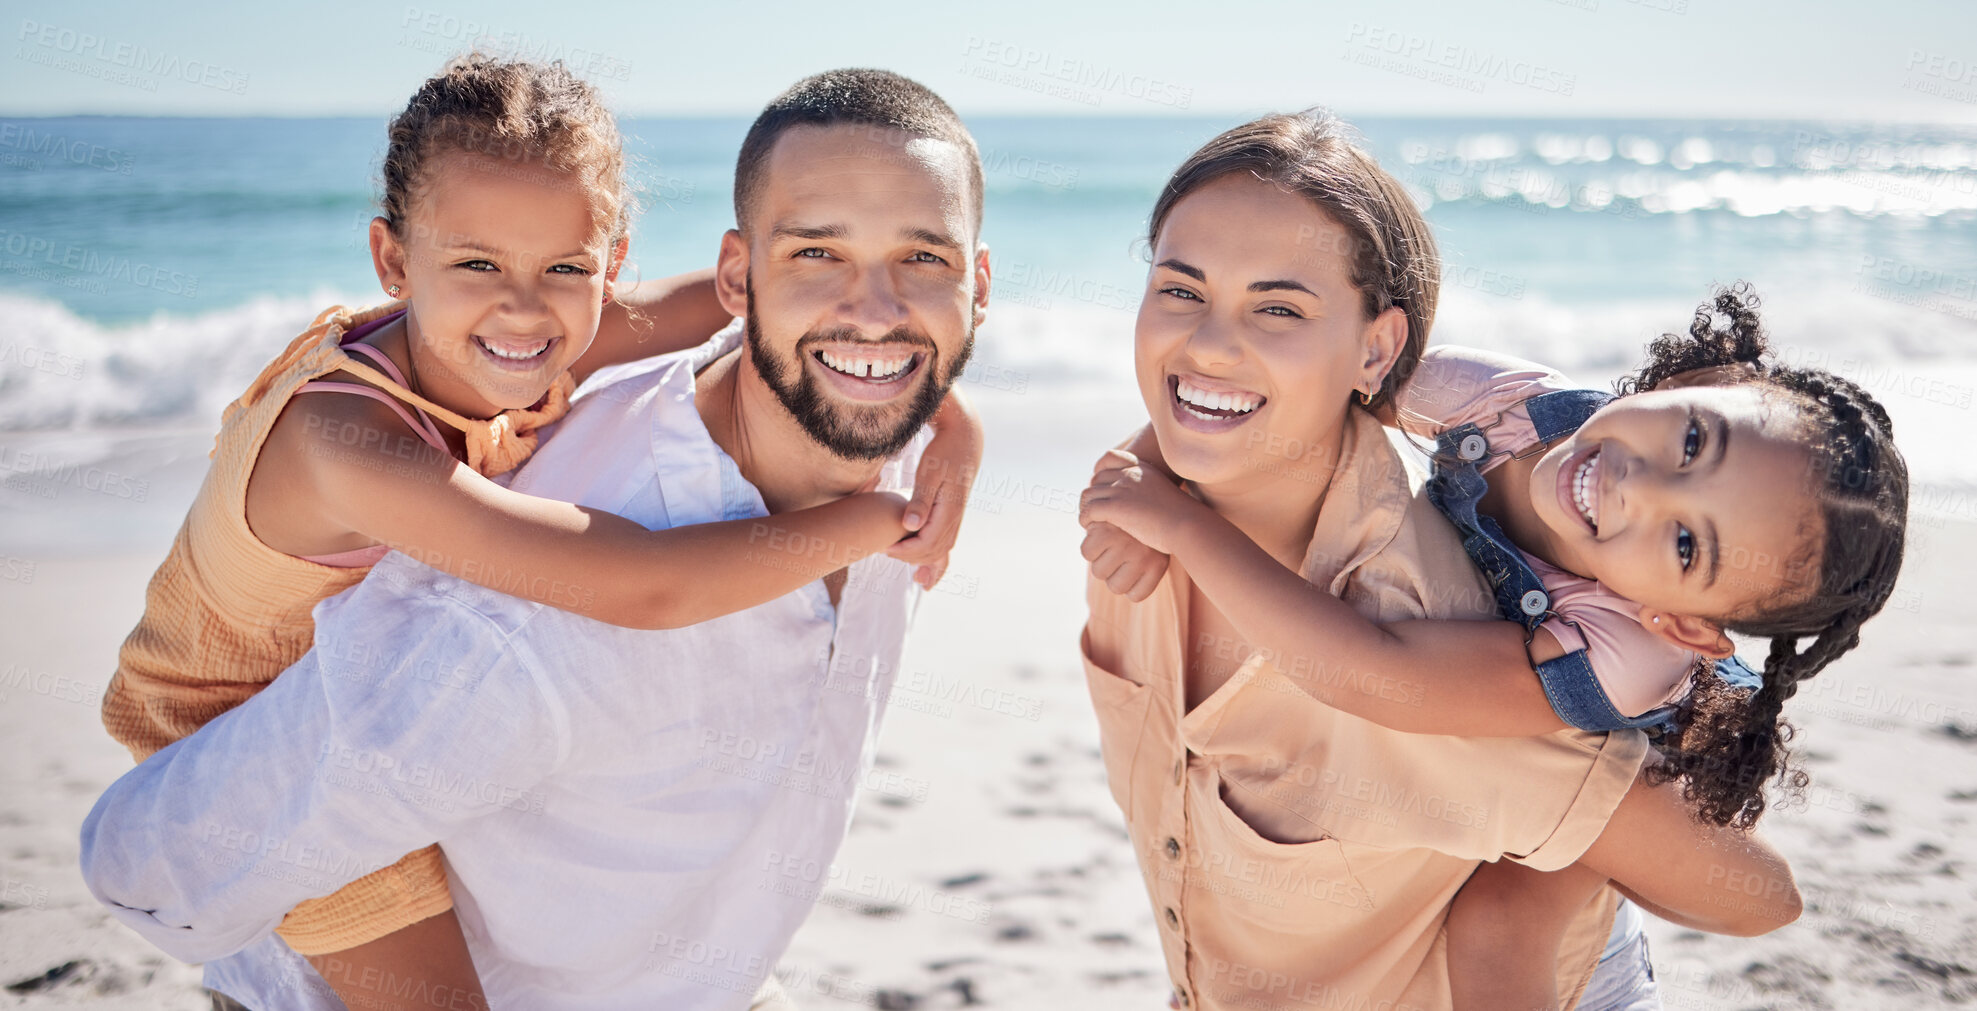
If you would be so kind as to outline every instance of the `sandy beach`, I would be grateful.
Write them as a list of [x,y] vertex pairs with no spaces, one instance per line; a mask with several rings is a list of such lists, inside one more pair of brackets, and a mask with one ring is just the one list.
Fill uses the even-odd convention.
[[[1769,364],[1843,375],[1886,409],[1912,484],[1905,573],[1858,646],[1785,705],[1809,790],[1774,800],[1759,827],[1795,868],[1805,913],[1768,937],[1728,939],[1646,919],[1662,1007],[1677,1011],[1977,1010],[1977,596],[1961,584],[1977,564],[1977,305],[1977,1],[1765,4],[1677,0],[1274,4],[1219,19],[1200,10],[1028,0],[940,10],[815,5],[344,3],[302,18],[197,5],[23,0],[0,71],[0,1008],[209,1011],[201,976],[117,921],[90,894],[79,872],[81,823],[132,761],[99,716],[118,653],[205,473],[223,412],[324,309],[407,298],[433,397],[475,415],[495,388],[435,356],[472,338],[518,377],[590,339],[591,284],[615,293],[742,256],[762,333],[876,337],[875,320],[929,337],[983,417],[988,446],[945,580],[920,600],[844,843],[828,868],[775,852],[739,887],[607,885],[619,897],[746,897],[809,913],[773,972],[804,1011],[1160,1011],[1173,993],[1160,932],[1207,921],[1198,902],[1155,911],[1108,780],[1078,643],[1088,604],[1076,506],[1098,456],[1145,423],[1165,344],[1210,380],[1289,406],[1248,422],[1245,466],[1281,474],[1325,458],[1302,420],[1355,307],[1371,319],[1400,308],[1420,340],[1510,355],[1607,389],[1725,286],[1748,284],[1761,301]],[[1322,221],[1260,192],[1175,209],[1228,180],[1190,156],[1246,120],[1301,111],[1312,127],[1277,131],[1302,156],[1260,176],[1313,199]],[[1734,520],[1709,497],[1679,521],[1734,572],[1792,500],[1739,461]],[[641,962],[740,996],[760,984],[764,960],[682,930],[641,939]],[[1309,848],[1268,863],[1178,834],[1165,843],[1238,881],[1257,920],[1290,889],[1364,875],[1294,868]],[[1355,1002],[1322,967],[1290,965],[1247,992],[1193,991],[1249,1011],[1425,1011]],[[914,81],[859,100],[851,75],[787,91],[831,68],[882,68]],[[729,763],[746,801],[802,784]],[[969,299],[986,306],[964,355],[949,340]],[[1723,873],[1710,895],[1732,905],[1764,886]],[[747,911],[694,907],[689,923],[744,923]],[[1453,799],[1362,780],[1449,813]],[[1354,935],[1376,951],[1407,935],[1381,926]],[[545,930],[543,949],[581,947],[582,931]],[[594,890],[556,896],[602,923]],[[1179,260],[1203,291],[1174,291],[1166,269]],[[576,194],[599,227],[575,233]],[[612,993],[607,971],[569,985]],[[1729,416],[1704,441],[1728,447]],[[1758,667],[1768,644],[1739,643]]]
[[[923,602],[851,836],[831,871],[775,885],[818,901],[777,972],[803,1007],[1152,1009],[1165,1006],[1165,969],[1121,819],[1107,792],[1075,645],[1084,607],[1074,500],[1089,461],[1133,413],[1131,400],[1095,400],[1035,412],[1035,397],[992,391],[982,398],[993,438],[949,578]],[[1763,824],[1795,866],[1808,908],[1799,924],[1750,941],[1704,936],[1650,920],[1649,934],[1666,1007],[1688,1009],[1933,1007],[1977,1002],[1977,847],[1968,835],[1977,804],[1977,699],[1968,684],[1977,644],[1960,578],[1977,559],[1977,530],[1953,504],[1918,509],[1907,572],[1891,609],[1867,629],[1862,648],[1806,686],[1791,707],[1802,729],[1799,749],[1815,782],[1801,804],[1779,808]],[[125,516],[149,548],[41,557],[11,537],[0,560],[0,749],[0,1007],[204,1009],[197,970],[167,958],[111,919],[89,896],[77,872],[77,827],[100,791],[130,766],[127,755],[102,732],[96,711],[119,643],[140,612],[144,584],[168,542],[153,514],[182,509],[201,459],[189,440],[156,477],[144,518]]]

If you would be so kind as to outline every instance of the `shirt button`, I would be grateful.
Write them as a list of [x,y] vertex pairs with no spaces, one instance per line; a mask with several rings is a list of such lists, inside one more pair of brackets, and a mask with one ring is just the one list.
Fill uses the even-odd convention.
[[1174,991],[1173,1003],[1175,1007],[1184,1009],[1190,1006],[1189,996],[1184,989],[1176,987]]
[[1181,847],[1176,838],[1170,836],[1165,843],[1165,851],[1167,856],[1171,859],[1178,859],[1181,854]]
[[1543,613],[1549,608],[1549,600],[1545,592],[1535,589],[1525,593],[1520,600],[1520,608],[1527,615],[1535,616]]
[[1171,906],[1165,908],[1165,919],[1170,928],[1178,928],[1179,923],[1177,911]]
[[1479,434],[1472,434],[1463,438],[1459,445],[1458,452],[1459,457],[1466,461],[1476,461],[1481,459],[1487,454],[1488,446],[1487,440]]
[[1174,768],[1174,779],[1175,785],[1179,786],[1184,782],[1185,768],[1185,759],[1177,759]]

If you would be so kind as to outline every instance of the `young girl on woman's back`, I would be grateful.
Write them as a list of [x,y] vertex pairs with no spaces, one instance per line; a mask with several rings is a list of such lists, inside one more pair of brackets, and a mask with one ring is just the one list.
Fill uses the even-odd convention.
[[[108,730],[141,760],[257,693],[312,646],[314,604],[360,581],[371,565],[393,548],[488,587],[623,626],[672,629],[779,598],[861,556],[889,550],[921,563],[924,584],[944,562],[945,544],[929,544],[957,523],[958,496],[943,495],[936,511],[925,488],[913,504],[930,522],[905,524],[898,496],[867,493],[772,518],[654,531],[598,510],[514,493],[492,479],[513,469],[533,451],[537,429],[564,414],[575,381],[604,365],[700,343],[710,328],[640,331],[612,296],[630,217],[619,131],[591,88],[560,66],[465,56],[425,83],[390,125],[382,216],[371,223],[372,256],[393,304],[360,312],[331,308],[281,354],[226,412],[209,475],[148,592],[145,614],[124,645],[102,710]],[[278,932],[298,953],[427,978],[457,969],[456,986],[476,988],[435,846],[292,911]],[[921,473],[971,473],[979,453],[978,431],[965,406],[949,400]],[[832,550],[764,565],[745,560],[766,526]],[[361,947],[410,927],[385,948]]]
[[[1086,521],[1112,523],[1153,550],[1171,554],[1249,641],[1282,657],[1324,658],[1301,686],[1328,705],[1398,730],[1467,736],[1512,736],[1636,727],[1664,730],[1650,782],[1678,781],[1700,820],[1748,829],[1764,810],[1763,786],[1778,775],[1797,786],[1804,774],[1787,770],[1781,705],[1809,678],[1857,644],[1860,626],[1886,603],[1902,561],[1908,479],[1885,410],[1857,385],[1830,373],[1772,362],[1752,296],[1743,288],[1719,291],[1684,336],[1663,336],[1619,396],[1578,389],[1543,367],[1464,348],[1431,348],[1387,420],[1437,443],[1429,496],[1455,524],[1510,622],[1410,621],[1379,626],[1299,579],[1228,523],[1127,452],[1109,454],[1086,497]],[[1547,931],[1589,896],[1598,876],[1542,875],[1501,862],[1479,870],[1450,913],[1451,974],[1459,1007],[1544,1006],[1554,1001]],[[1150,590],[1159,566],[1118,551],[1099,575],[1119,590]],[[1728,632],[1771,639],[1761,677],[1735,664]],[[1368,676],[1406,683],[1409,692],[1365,692],[1352,687]],[[1246,405],[1197,404],[1208,418]]]

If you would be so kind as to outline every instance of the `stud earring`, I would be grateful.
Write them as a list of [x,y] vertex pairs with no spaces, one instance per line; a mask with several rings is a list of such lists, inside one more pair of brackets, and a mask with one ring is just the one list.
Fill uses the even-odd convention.
[[390,296],[394,298],[398,298],[402,290],[401,285],[393,284],[387,287],[387,291]]

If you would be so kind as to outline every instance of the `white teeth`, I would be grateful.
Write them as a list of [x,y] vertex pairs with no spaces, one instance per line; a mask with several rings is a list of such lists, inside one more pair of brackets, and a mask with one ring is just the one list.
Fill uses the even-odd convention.
[[[1249,413],[1261,405],[1263,397],[1250,393],[1212,392],[1199,388],[1185,379],[1177,379],[1176,390],[1178,398],[1186,404],[1211,410],[1231,411],[1241,414]],[[1214,418],[1210,415],[1193,412],[1204,418]]]
[[1597,478],[1600,453],[1596,451],[1583,462],[1574,477],[1572,492],[1574,502],[1587,522],[1597,530],[1598,522]]
[[912,356],[885,359],[855,358],[837,355],[829,351],[820,351],[818,356],[826,365],[834,370],[847,375],[864,378],[886,378],[897,374],[911,364]]
[[543,353],[549,346],[552,341],[545,341],[531,350],[525,351],[513,351],[494,345],[483,339],[477,339],[477,343],[490,353],[498,357],[508,360],[522,361],[532,359]]

